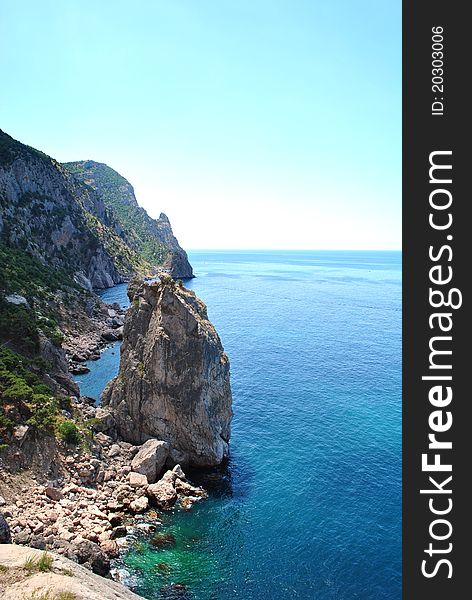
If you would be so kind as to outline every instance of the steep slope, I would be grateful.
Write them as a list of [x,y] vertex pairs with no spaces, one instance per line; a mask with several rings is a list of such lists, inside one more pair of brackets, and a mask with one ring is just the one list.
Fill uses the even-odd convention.
[[52,158],[15,140],[0,130],[0,205],[1,209],[0,240],[5,244],[38,259],[42,263],[52,269],[62,269],[74,278],[80,285],[89,289],[110,287],[137,271],[145,271],[150,267],[129,244],[124,236],[119,234],[117,225],[98,194],[90,187],[79,182]]
[[[15,428],[27,425],[51,434],[63,407],[61,397],[80,393],[69,372],[73,368],[68,359],[84,361],[82,347],[79,358],[74,358],[74,352],[85,339],[87,356],[98,352],[102,340],[117,339],[121,334],[117,324],[111,322],[109,308],[93,293],[93,289],[110,287],[129,278],[136,273],[143,275],[155,273],[157,265],[146,260],[133,242],[134,230],[125,231],[112,210],[107,207],[98,190],[83,182],[51,157],[14,139],[0,130],[0,351],[0,446],[15,440]],[[165,237],[161,236],[163,253],[168,252]],[[54,396],[54,402],[45,401]]]
[[169,443],[171,460],[176,463],[200,467],[218,465],[227,457],[232,413],[229,360],[214,327],[208,319],[206,305],[189,290],[163,278],[160,283],[130,285],[129,294],[132,304],[126,316],[119,374],[107,387],[102,396],[102,403],[111,413],[104,418],[114,420],[118,434],[127,441],[137,444],[154,437]]
[[180,246],[172,231],[170,223],[166,215],[162,213],[157,220],[151,218],[143,208],[138,205],[132,185],[125,178],[105,164],[92,161],[79,161],[63,164],[64,168],[82,182],[94,188],[100,195],[107,208],[111,210],[133,248],[148,262],[153,265],[162,265],[173,277],[188,278],[193,277],[193,272],[185,252]]

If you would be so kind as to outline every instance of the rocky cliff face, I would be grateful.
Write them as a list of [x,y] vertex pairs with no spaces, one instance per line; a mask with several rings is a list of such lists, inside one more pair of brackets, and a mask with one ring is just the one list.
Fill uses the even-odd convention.
[[130,245],[137,251],[152,265],[161,265],[175,278],[193,278],[193,271],[188,259],[186,252],[182,249],[173,233],[169,220],[165,214],[161,213],[159,219],[152,219],[143,208],[138,205],[132,185],[125,178],[105,164],[89,160],[67,163],[62,166],[78,180],[86,184],[97,191],[108,209],[111,210],[121,228],[127,235]]
[[113,416],[118,434],[131,443],[142,443],[152,437],[169,443],[171,462],[195,466],[211,466],[219,464],[227,457],[232,411],[229,361],[216,331],[208,319],[205,305],[191,291],[170,282],[162,282],[130,287],[131,306],[126,317],[119,375],[108,385],[102,396],[102,404]]
[[161,213],[158,220],[154,221],[155,225],[160,237],[168,249],[163,265],[164,269],[168,271],[173,278],[194,278],[193,270],[188,260],[187,254],[180,246],[173,233],[169,219],[164,213]]
[[108,287],[122,281],[126,270],[131,273],[133,269],[132,260],[122,266],[121,272],[96,225],[102,219],[102,230],[118,248],[125,249],[125,245],[113,231],[111,220],[99,196],[90,188],[78,184],[62,168],[60,164],[44,154],[14,140],[0,131],[0,201],[2,216],[0,235],[4,242],[36,258],[53,269],[66,269],[81,285],[90,289]]
[[194,277],[185,252],[174,237],[168,218],[164,214],[157,220],[151,219],[137,203],[132,186],[120,175],[106,165],[89,161],[62,165],[42,152],[18,142],[0,130],[0,241],[38,259],[50,269],[61,269],[74,278],[80,286],[90,290],[110,287],[128,278],[134,273],[150,273],[157,268],[166,268],[173,277]]
[[[122,337],[107,308],[93,292],[126,280],[136,273],[150,275],[165,268],[181,277],[192,273],[185,254],[173,236],[168,220],[164,218],[154,221],[137,205],[131,185],[107,165],[100,165],[105,181],[96,186],[94,180],[82,179],[74,172],[40,151],[19,142],[0,130],[0,364],[2,372],[16,377],[12,364],[24,356],[29,370],[38,375],[55,394],[80,393],[71,379],[64,348],[75,363],[69,367],[77,373],[77,361],[97,355],[101,343]],[[12,399],[6,398],[5,381],[0,381],[0,447],[4,438],[11,439],[13,427],[28,419],[30,415],[16,414],[24,399],[19,393]],[[90,350],[85,357],[82,352],[75,352],[78,340],[80,351],[84,340]],[[153,222],[153,230],[144,230],[142,223]],[[131,218],[122,219],[118,206]],[[13,354],[6,357],[2,354],[3,347]],[[112,190],[116,206],[110,201]],[[136,244],[142,237],[143,245]],[[173,268],[179,265],[178,274]]]

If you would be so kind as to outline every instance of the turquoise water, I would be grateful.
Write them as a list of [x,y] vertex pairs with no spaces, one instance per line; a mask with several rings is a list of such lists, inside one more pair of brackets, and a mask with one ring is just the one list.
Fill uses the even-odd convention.
[[[207,304],[209,315],[218,330],[231,360],[234,418],[229,469],[219,474],[192,475],[210,489],[210,498],[188,512],[164,515],[163,531],[173,533],[177,544],[168,550],[153,550],[145,537],[123,561],[135,590],[150,599],[186,597],[161,593],[167,584],[184,583],[195,600],[401,600],[401,253],[388,252],[197,252],[189,253],[197,278],[189,284]],[[108,377],[92,373],[81,378],[84,386],[94,381],[98,393]],[[105,294],[124,293],[124,287],[108,290]]]

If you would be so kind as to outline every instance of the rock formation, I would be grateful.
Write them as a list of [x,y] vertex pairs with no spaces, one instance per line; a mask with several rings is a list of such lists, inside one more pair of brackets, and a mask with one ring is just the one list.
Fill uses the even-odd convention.
[[2,513],[0,513],[0,544],[7,544],[11,543],[11,535],[9,526]]
[[196,297],[195,293],[170,281],[130,286],[131,305],[125,321],[119,375],[109,383],[102,396],[102,404],[114,420],[117,433],[125,440],[138,445],[153,437],[170,445],[168,463],[198,466],[210,466],[219,464],[227,457],[232,411],[228,359],[215,328],[209,321],[204,303]]
[[133,459],[131,466],[135,473],[143,475],[146,479],[146,483],[155,483],[165,464],[169,450],[169,445],[165,442],[152,439],[146,441]]
[[119,225],[126,234],[130,246],[140,253],[151,265],[162,265],[173,278],[193,278],[193,272],[186,253],[180,246],[172,231],[170,221],[165,214],[161,213],[158,219],[151,218],[143,208],[138,205],[132,185],[121,175],[105,164],[89,160],[67,163],[62,166],[73,175],[76,179],[97,191],[107,208],[112,211]]
[[[2,223],[0,239],[13,248],[18,247],[18,252],[34,257],[53,270],[62,270],[74,275],[77,282],[88,289],[110,287],[123,280],[126,270],[133,271],[133,259],[120,266],[115,264],[111,249],[112,245],[124,252],[126,244],[113,230],[112,222],[101,199],[92,188],[77,183],[56,161],[42,153],[18,142],[0,130],[0,203],[2,207]],[[101,220],[107,239],[99,234],[98,224]]]
[[108,288],[127,279],[134,273],[150,273],[157,268],[166,268],[172,276],[185,278],[194,276],[185,252],[174,237],[168,218],[163,214],[155,221],[137,203],[132,186],[120,175],[106,165],[92,161],[61,164],[45,154],[15,140],[0,130],[0,242],[16,250],[20,257],[25,254],[39,260],[41,264],[69,278],[87,290]]
[[[84,373],[89,368],[80,363],[91,358],[99,358],[104,343],[122,339],[120,307],[106,307],[93,292],[126,281],[135,274],[153,275],[164,270],[177,277],[193,277],[192,270],[184,250],[179,246],[166,215],[154,221],[137,203],[132,186],[120,175],[106,165],[88,161],[63,165],[40,151],[21,143],[0,130],[0,353],[4,347],[13,352],[30,360],[40,359],[42,380],[58,395],[78,394],[79,390],[68,373]],[[3,410],[4,403],[11,413],[12,402],[3,403],[0,389],[0,446],[10,441],[13,426],[28,419],[29,415],[17,412],[13,421]],[[3,372],[10,371],[10,358],[0,357]],[[64,349],[73,362],[69,366]],[[36,363],[30,368],[38,370]]]

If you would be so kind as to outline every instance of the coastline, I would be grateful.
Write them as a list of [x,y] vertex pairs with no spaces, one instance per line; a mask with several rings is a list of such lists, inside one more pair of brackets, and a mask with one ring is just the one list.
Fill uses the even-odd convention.
[[[24,547],[53,552],[82,564],[97,575],[108,576],[125,583],[119,569],[111,569],[111,561],[126,553],[129,546],[128,537],[137,531],[150,537],[150,544],[157,548],[171,546],[174,542],[172,535],[158,533],[162,523],[160,511],[190,510],[194,503],[207,498],[204,488],[190,484],[179,464],[166,471],[164,462],[158,462],[155,473],[150,474],[149,465],[159,459],[153,451],[151,440],[141,445],[135,445],[122,440],[114,430],[108,432],[110,415],[90,398],[81,395],[70,397],[70,409],[67,416],[89,428],[83,444],[79,447],[49,438],[40,442],[32,437],[26,427],[19,445],[26,454],[35,446],[39,456],[50,455],[43,463],[36,461],[27,472],[18,469],[18,473],[5,471],[0,472],[0,510],[5,518],[14,542]],[[96,326],[93,332],[69,334],[62,344],[68,362],[70,375],[89,372],[88,368],[81,369],[86,360],[100,361],[102,351],[109,343],[123,339],[123,327],[126,310],[117,303],[107,304],[95,293],[101,309],[90,321]]]
[[[237,399],[232,458],[227,472],[222,472],[217,481],[187,473],[209,492],[209,498],[188,511],[159,511],[163,518],[160,531],[176,535],[176,546],[158,550],[149,544],[151,533],[141,533],[141,527],[128,535],[129,545],[123,560],[114,559],[124,581],[144,597],[150,597],[169,581],[183,581],[198,600],[225,597],[265,599],[264,589],[276,597],[284,597],[287,588],[305,599],[317,593],[324,600],[332,597],[333,587],[347,595],[375,598],[365,590],[382,586],[393,599],[400,586],[400,571],[396,503],[400,488],[397,446],[400,418],[396,391],[400,369],[391,359],[399,347],[401,255],[397,253],[296,252],[243,255],[203,251],[189,255],[199,276],[192,287],[206,302],[233,359],[232,374]],[[292,474],[300,468],[300,460],[315,460],[316,474],[295,486]],[[367,453],[357,444],[373,438],[385,441],[384,453]],[[355,473],[359,459],[367,466],[358,475],[363,493],[354,485],[346,486],[345,473]],[[338,554],[335,541],[341,534],[356,551],[357,560],[353,566],[352,553]],[[302,426],[308,433],[296,456],[288,449],[299,443],[298,432]],[[314,375],[308,358],[316,354],[323,369]],[[352,381],[352,360],[360,361],[361,369]],[[299,561],[291,562],[293,544],[299,549]],[[274,546],[271,540],[284,537],[291,543]],[[358,532],[368,518],[371,525],[360,538]],[[312,570],[307,570],[313,555],[321,556]],[[383,552],[373,552],[380,535]],[[318,318],[306,322],[307,309]],[[169,571],[157,570],[160,563],[168,563]],[[388,346],[383,342],[382,331],[390,336]],[[248,569],[255,574],[250,579],[242,578]],[[359,577],[352,577],[353,567],[360,572]],[[365,328],[364,316],[372,326]],[[392,465],[388,472],[380,465]],[[280,345],[285,354],[276,353]],[[288,365],[280,360],[287,355]]]

